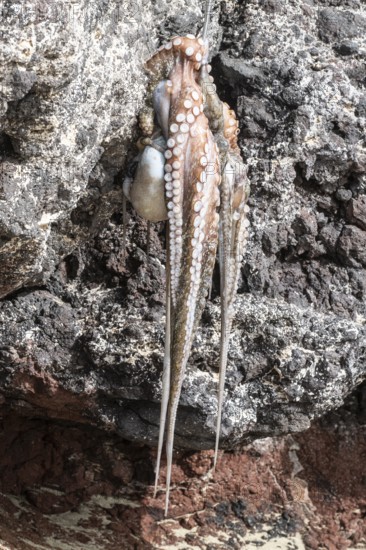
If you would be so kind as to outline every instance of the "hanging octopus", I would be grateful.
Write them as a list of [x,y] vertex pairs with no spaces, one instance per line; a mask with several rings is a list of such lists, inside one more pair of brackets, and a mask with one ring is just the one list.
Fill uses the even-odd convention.
[[156,469],[155,494],[157,489],[163,442],[166,433],[167,469],[165,515],[168,511],[175,423],[184,375],[192,344],[211,284],[217,249],[219,249],[221,305],[221,332],[218,410],[214,465],[217,461],[228,346],[241,261],[247,235],[247,202],[249,191],[245,168],[237,143],[238,123],[233,112],[221,101],[216,93],[207,60],[207,42],[192,35],[175,37],[157,51],[146,64],[150,79],[147,107],[140,114],[140,124],[143,135],[141,142],[143,147],[134,178],[126,178],[124,192],[139,215],[152,222],[167,220],[166,334],[158,450]]

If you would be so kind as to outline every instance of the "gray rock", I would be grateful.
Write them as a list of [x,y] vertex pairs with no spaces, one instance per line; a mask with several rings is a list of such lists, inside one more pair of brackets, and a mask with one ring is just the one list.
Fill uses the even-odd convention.
[[366,230],[366,195],[361,195],[356,199],[352,199],[349,204],[347,208],[347,219],[351,222],[358,226],[362,229]]
[[[143,103],[146,83],[142,65],[161,38],[197,30],[202,13],[193,0],[178,0],[173,3],[163,1],[149,8],[139,3],[83,2],[78,13],[65,12],[65,5],[34,2],[32,11],[22,4],[6,3],[3,12],[2,87],[0,211],[0,386],[3,400],[22,414],[89,423],[140,443],[157,443],[164,336],[164,229],[161,223],[152,229],[149,264],[146,253],[146,223],[130,212],[127,236],[127,255],[123,257],[121,219],[121,179],[133,154],[137,114]],[[237,110],[242,131],[240,144],[249,169],[252,188],[250,241],[243,264],[230,352],[223,420],[223,446],[229,447],[261,437],[305,430],[313,419],[342,404],[344,397],[366,378],[365,342],[366,287],[365,224],[366,177],[364,67],[358,53],[346,54],[340,45],[355,42],[360,53],[365,47],[365,12],[357,0],[348,0],[344,5],[336,0],[306,1],[250,0],[244,3],[228,4],[222,14],[220,29],[215,18],[213,37],[213,70],[220,95]],[[178,416],[176,444],[186,448],[211,448],[214,440],[219,336],[218,280],[215,273],[211,300],[207,304],[189,363]]]
[[0,243],[6,242],[0,253],[0,298],[21,287],[44,283],[60,260],[101,229],[113,212],[121,210],[121,182],[116,176],[124,166],[127,153],[135,135],[137,113],[143,103],[146,80],[142,65],[156,48],[159,33],[165,36],[187,27],[194,32],[200,24],[202,15],[194,0],[179,0],[173,3],[164,1],[154,8],[130,1],[92,2],[84,1],[77,4],[35,2],[6,2],[2,7],[0,29],[2,40],[0,58],[1,98],[4,109],[0,115],[1,135],[0,143],[1,161],[0,186]]
[[321,39],[327,43],[340,39],[351,38],[363,35],[366,30],[366,18],[359,13],[347,10],[342,10],[330,8],[325,8],[319,12],[318,23],[319,35]]
[[[132,300],[122,308],[123,295],[120,290],[98,289],[80,296],[82,302],[77,310],[46,291],[23,292],[11,301],[3,302],[1,310],[2,320],[8,320],[3,326],[0,356],[2,393],[18,408],[28,404],[27,414],[79,420],[114,430],[127,439],[150,444],[156,444],[158,422],[164,333],[162,304],[155,307],[161,314],[153,319],[150,308],[135,305]],[[224,444],[228,447],[260,437],[302,430],[309,427],[311,419],[341,405],[344,397],[361,380],[366,332],[363,323],[289,304],[284,301],[254,297],[246,294],[238,297],[236,321],[231,343],[223,426]],[[217,364],[219,349],[219,306],[217,298],[207,309],[204,326],[197,336],[185,381],[177,427],[177,445],[197,449],[212,448],[216,413]]]

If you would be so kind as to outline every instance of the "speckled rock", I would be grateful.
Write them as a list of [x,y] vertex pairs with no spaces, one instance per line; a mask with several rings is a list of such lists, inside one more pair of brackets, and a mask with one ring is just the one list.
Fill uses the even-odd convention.
[[[52,21],[37,8],[35,16],[23,9],[21,26],[15,3],[7,4],[2,24],[10,40],[3,46],[5,85],[2,145],[3,158],[0,194],[0,295],[6,297],[0,304],[0,388],[5,404],[30,415],[88,423],[115,432],[128,440],[154,445],[157,441],[164,335],[164,228],[160,223],[152,229],[149,263],[146,252],[146,223],[129,212],[126,258],[123,254],[121,230],[121,178],[132,153],[136,116],[144,98],[143,61],[159,40],[171,34],[196,31],[201,13],[194,2],[181,0],[133,12],[133,4],[126,5],[127,18],[118,16],[118,4],[83,3],[77,16]],[[365,343],[366,247],[365,202],[366,191],[365,106],[364,83],[365,14],[360,2],[350,1],[344,6],[335,1],[251,0],[239,5],[228,2],[221,16],[221,30],[214,26],[215,43],[220,52],[212,58],[219,94],[237,110],[241,126],[241,145],[252,183],[250,243],[244,259],[231,345],[223,419],[223,446],[229,448],[265,436],[303,431],[309,427],[311,420],[334,408],[366,377]],[[178,415],[176,445],[191,449],[211,449],[214,440],[219,336],[219,306],[217,277],[215,273],[211,300],[206,307],[189,364]]]
[[0,191],[0,298],[21,287],[44,283],[60,260],[103,227],[113,212],[121,209],[121,182],[116,176],[124,165],[127,153],[135,134],[136,115],[143,102],[146,81],[142,65],[156,48],[158,37],[168,35],[176,29],[196,31],[203,13],[193,0],[163,1],[155,8],[130,1],[93,2],[83,1],[77,3],[32,1],[28,2],[4,2],[1,9],[0,89],[0,154],[1,158]]

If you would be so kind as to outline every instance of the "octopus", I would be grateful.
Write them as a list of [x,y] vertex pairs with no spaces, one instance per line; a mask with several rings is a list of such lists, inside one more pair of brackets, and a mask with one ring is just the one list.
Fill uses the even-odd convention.
[[162,392],[155,486],[155,496],[158,488],[161,457],[165,437],[167,466],[165,508],[165,516],[168,512],[175,425],[182,384],[193,341],[211,285],[213,271],[218,250],[220,272],[221,320],[218,402],[214,467],[217,463],[229,340],[242,257],[248,235],[248,205],[249,187],[244,163],[237,143],[238,125],[234,112],[218,98],[208,62],[208,42],[202,38],[189,35],[174,37],[151,57],[146,64],[149,80],[146,106],[140,115],[141,138],[139,144],[141,150],[135,175],[124,180],[124,192],[138,214],[150,222],[167,221],[166,310],[166,332],[162,384]]

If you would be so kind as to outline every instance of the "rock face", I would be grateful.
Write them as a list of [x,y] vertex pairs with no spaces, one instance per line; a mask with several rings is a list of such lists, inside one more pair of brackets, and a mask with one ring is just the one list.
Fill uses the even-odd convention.
[[[80,2],[71,13],[69,3],[5,3],[2,15],[2,115],[0,205],[0,390],[5,404],[26,415],[87,423],[115,432],[128,440],[154,445],[157,441],[164,334],[164,233],[161,225],[152,229],[149,263],[146,252],[146,224],[130,212],[127,237],[127,255],[123,257],[121,218],[121,183],[136,135],[136,116],[143,103],[146,82],[142,61],[169,35],[197,31],[202,13],[193,0],[174,1],[151,6],[136,2]],[[216,13],[213,28],[214,73],[220,93],[237,111],[241,125],[241,145],[252,183],[250,243],[244,261],[230,352],[226,399],[223,417],[223,446],[230,448],[257,438],[306,430],[311,420],[340,405],[347,394],[366,377],[366,253],[366,97],[363,89],[366,15],[359,2],[250,0],[239,5],[225,4],[219,27]],[[212,449],[215,427],[219,322],[218,284],[215,276],[211,301],[207,305],[190,361],[178,415],[176,444],[189,449]]]
[[154,458],[152,449],[123,441],[118,435],[79,424],[34,418],[25,418],[4,407],[0,407],[0,446],[7,451],[0,455],[0,545],[3,550],[47,550],[116,550],[168,550],[174,548],[213,550],[268,548],[282,548],[288,550],[316,550],[323,548],[338,550],[365,549],[366,526],[365,522],[366,500],[364,465],[366,449],[366,390],[364,386],[347,398],[344,406],[313,423],[310,429],[300,434],[258,440],[238,453],[225,452],[220,458],[219,468],[210,474],[213,451],[181,451],[173,463],[174,489],[171,494],[171,517],[163,521],[165,490],[159,491],[156,499],[152,494]]
[[105,226],[112,213],[121,209],[121,188],[119,179],[115,177],[124,165],[127,153],[134,136],[136,116],[143,102],[146,81],[142,64],[156,48],[158,35],[172,31],[169,21],[163,26],[161,14],[169,14],[181,31],[196,30],[202,14],[193,1],[159,2],[159,8],[143,7],[137,2],[47,2],[33,0],[29,2],[6,2],[2,5],[1,22],[1,103],[0,112],[1,132],[0,145],[2,161],[0,191],[0,298],[22,287],[43,284],[54,271],[60,260]]

